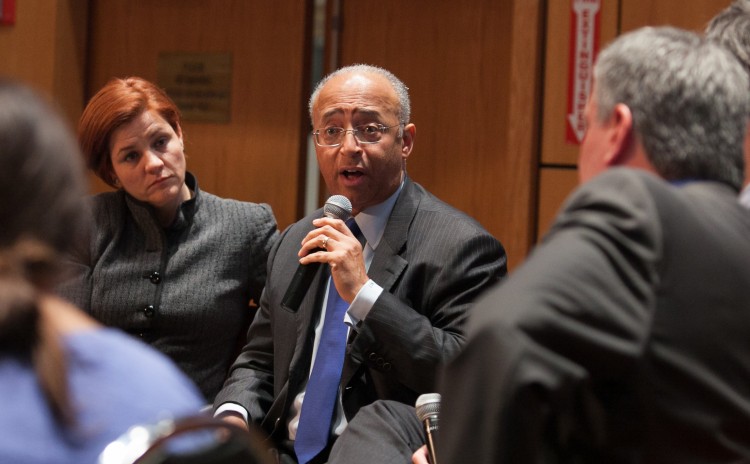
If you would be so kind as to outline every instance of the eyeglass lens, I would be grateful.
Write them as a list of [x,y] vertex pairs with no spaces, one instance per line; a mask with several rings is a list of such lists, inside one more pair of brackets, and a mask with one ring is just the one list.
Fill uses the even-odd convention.
[[332,146],[340,145],[347,132],[351,132],[360,143],[375,143],[379,142],[383,133],[390,127],[381,126],[370,124],[371,125],[359,126],[353,129],[344,129],[340,127],[329,127],[315,132],[316,141],[319,145]]

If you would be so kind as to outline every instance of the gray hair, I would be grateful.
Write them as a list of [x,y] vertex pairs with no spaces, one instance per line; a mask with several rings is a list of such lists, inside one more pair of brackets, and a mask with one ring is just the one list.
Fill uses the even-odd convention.
[[731,51],[744,67],[746,72],[750,75],[750,0],[737,0],[723,10],[710,21],[706,29],[706,37],[724,46]]
[[355,64],[340,68],[321,79],[315,87],[309,100],[308,105],[310,119],[312,122],[313,114],[313,107],[317,100],[321,90],[330,79],[340,75],[350,73],[373,74],[380,75],[388,80],[396,94],[399,102],[399,110],[397,115],[400,123],[405,124],[410,123],[410,99],[407,86],[391,72],[383,68],[372,65],[362,64]]
[[651,163],[662,177],[668,180],[698,179],[719,181],[739,190],[743,182],[743,145],[750,102],[748,77],[736,59],[725,49],[693,33],[669,27],[646,27],[620,36],[599,55],[594,71],[599,120],[606,120],[619,102],[628,106],[633,115],[634,132],[641,142]]

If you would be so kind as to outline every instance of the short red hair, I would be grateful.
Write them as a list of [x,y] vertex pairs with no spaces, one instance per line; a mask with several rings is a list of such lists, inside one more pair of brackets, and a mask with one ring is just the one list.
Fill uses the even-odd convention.
[[163,90],[147,80],[137,77],[129,77],[124,79],[116,78],[111,80],[92,97],[83,112],[78,125],[78,140],[87,165],[98,177],[111,186],[115,186],[109,149],[111,136],[121,126],[134,120],[145,111],[153,110],[166,120],[177,133],[181,134],[179,110],[176,105]]

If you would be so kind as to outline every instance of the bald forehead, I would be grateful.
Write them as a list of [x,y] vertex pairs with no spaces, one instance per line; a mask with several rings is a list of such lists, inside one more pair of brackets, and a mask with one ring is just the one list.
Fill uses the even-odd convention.
[[340,111],[344,108],[363,111],[382,113],[391,113],[398,116],[399,110],[398,96],[387,78],[376,73],[357,71],[353,70],[333,77],[323,86],[313,106],[313,114],[325,117],[328,113]]
[[395,98],[395,92],[390,83],[386,77],[378,73],[360,70],[355,69],[335,76],[329,80],[323,88],[324,89],[336,85],[347,87],[355,88],[366,85],[369,83],[376,83],[388,89]]

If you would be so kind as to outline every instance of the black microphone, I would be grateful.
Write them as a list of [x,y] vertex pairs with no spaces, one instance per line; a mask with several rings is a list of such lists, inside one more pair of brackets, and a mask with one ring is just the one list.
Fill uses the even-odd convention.
[[[290,283],[281,303],[283,307],[290,311],[295,312],[299,309],[301,302],[306,294],[317,271],[321,263],[311,263],[306,265],[300,264]],[[324,216],[345,221],[351,216],[352,208],[351,202],[345,196],[339,195],[334,195],[329,197],[324,206]]]
[[435,450],[435,438],[438,428],[438,418],[440,407],[441,394],[436,393],[428,393],[419,396],[415,404],[416,414],[419,420],[423,424],[425,431],[429,459],[431,464],[437,464]]

